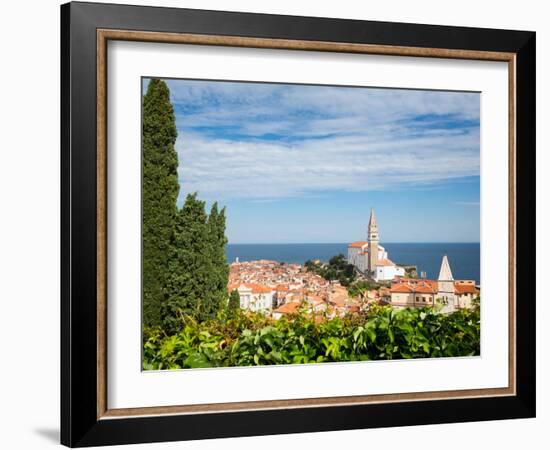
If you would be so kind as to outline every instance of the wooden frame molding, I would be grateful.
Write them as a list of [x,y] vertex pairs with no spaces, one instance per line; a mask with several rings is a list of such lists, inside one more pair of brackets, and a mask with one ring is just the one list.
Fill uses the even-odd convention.
[[[381,45],[302,40],[259,38],[198,34],[102,29],[97,29],[97,236],[97,419],[112,419],[124,417],[250,411],[270,409],[285,409],[417,401],[512,396],[516,393],[516,182],[516,53],[504,52]],[[107,402],[107,286],[107,133],[107,44],[109,40],[243,47],[274,49],[372,54],[400,56],[483,60],[508,62],[509,80],[509,247],[509,385],[505,388],[461,390],[411,393],[298,399],[172,406],[117,409],[109,409]]]

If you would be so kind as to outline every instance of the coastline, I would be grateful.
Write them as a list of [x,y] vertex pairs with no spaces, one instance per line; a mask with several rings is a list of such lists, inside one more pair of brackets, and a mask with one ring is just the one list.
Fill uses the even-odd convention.
[[[428,278],[437,278],[442,255],[447,254],[453,267],[453,273],[456,279],[473,279],[480,285],[480,243],[384,243],[380,244],[385,247],[391,255],[397,265],[416,265],[419,273],[424,270]],[[308,260],[318,259],[324,262],[338,254],[347,254],[347,243],[269,243],[259,244],[255,243],[237,244],[229,243],[226,248],[226,256],[229,263],[233,263],[237,257],[241,262],[265,259],[279,262],[303,264]]]

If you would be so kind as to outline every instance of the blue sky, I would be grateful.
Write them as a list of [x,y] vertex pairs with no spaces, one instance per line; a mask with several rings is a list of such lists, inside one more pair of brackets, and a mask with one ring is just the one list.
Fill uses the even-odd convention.
[[176,114],[178,137],[176,145],[179,157],[180,205],[187,193],[196,191],[210,205],[214,200],[227,208],[227,234],[230,243],[345,242],[365,239],[370,207],[376,209],[382,242],[479,242],[480,225],[479,210],[480,192],[479,93],[454,92],[184,80],[167,80]]

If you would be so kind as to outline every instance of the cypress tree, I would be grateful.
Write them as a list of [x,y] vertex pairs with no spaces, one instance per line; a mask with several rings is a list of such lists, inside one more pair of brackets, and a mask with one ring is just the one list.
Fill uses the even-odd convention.
[[181,327],[181,313],[193,316],[200,321],[211,317],[205,312],[208,301],[208,293],[211,281],[211,259],[210,255],[208,218],[205,212],[205,203],[197,199],[197,193],[187,195],[184,205],[178,212],[176,217],[171,256],[169,266],[170,275],[167,283],[168,299],[163,308],[163,326],[166,332],[171,333],[177,332]]
[[152,326],[161,324],[161,306],[165,298],[165,286],[168,268],[168,262],[179,187],[177,174],[178,160],[174,145],[177,137],[174,112],[170,99],[169,88],[163,80],[151,79],[143,100],[143,147],[142,174],[143,178],[142,197],[142,209],[143,281],[143,320],[145,325]]
[[205,211],[205,203],[197,198],[197,193],[187,195],[183,208],[177,213],[169,268],[170,274],[167,287],[170,296],[163,309],[163,327],[167,333],[176,333],[183,324],[181,320],[181,314],[189,315],[200,321],[212,319],[227,304],[227,287],[229,268],[225,256],[225,246],[227,242],[225,235],[225,210],[218,211],[217,203],[213,205],[209,216]]
[[238,292],[238,290],[234,289],[231,293],[229,297],[228,306],[228,315],[231,317],[235,315],[238,310],[239,312],[240,306],[240,296]]
[[226,259],[225,248],[227,241],[225,234],[225,207],[218,211],[218,206],[216,202],[212,205],[208,221],[208,225],[210,237],[210,255],[212,267],[211,272],[211,277],[208,304],[207,302],[209,316],[215,315],[226,303],[227,299],[227,287],[229,272],[229,266]]

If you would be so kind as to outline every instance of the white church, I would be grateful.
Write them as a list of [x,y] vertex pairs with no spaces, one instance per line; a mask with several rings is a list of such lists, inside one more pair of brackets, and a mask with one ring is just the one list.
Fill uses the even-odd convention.
[[379,245],[379,234],[374,211],[372,208],[368,226],[368,241],[359,241],[353,242],[348,245],[348,262],[356,267],[360,272],[372,277],[376,281],[383,281],[392,280],[396,277],[405,275],[405,269],[395,264],[388,258],[388,254],[383,246]]

